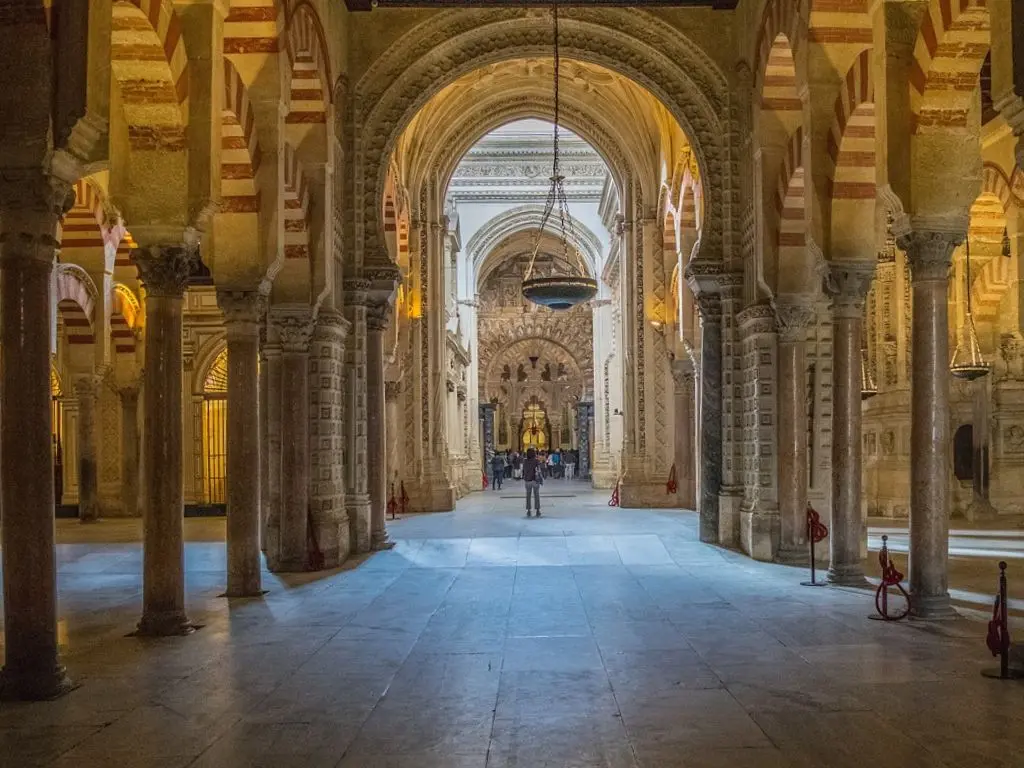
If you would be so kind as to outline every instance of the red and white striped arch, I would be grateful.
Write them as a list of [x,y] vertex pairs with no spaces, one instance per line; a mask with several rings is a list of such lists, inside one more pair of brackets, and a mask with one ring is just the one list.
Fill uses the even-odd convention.
[[280,40],[283,29],[284,8],[279,0],[231,0],[229,12],[225,20],[224,35],[224,54],[228,56],[258,54],[268,55],[278,53],[280,49]]
[[230,60],[225,57],[224,64],[225,100],[222,112],[221,167],[221,211],[225,213],[259,213],[259,194],[256,178],[261,159],[261,152],[255,127],[255,119],[245,83]]
[[112,71],[118,84],[128,129],[129,144],[133,149],[172,151],[185,150],[185,125],[188,119],[188,64],[180,23],[170,0],[115,0],[112,12],[111,55]]
[[968,113],[981,68],[990,47],[990,22],[985,0],[930,0],[918,33],[910,75],[910,98],[915,130],[921,127],[965,127]]
[[102,198],[99,190],[88,179],[81,179],[74,184],[75,202],[63,219],[58,235],[64,257],[73,257],[75,252],[85,249],[103,249],[108,235],[105,229],[105,215]]
[[828,184],[833,199],[876,199],[875,119],[874,88],[869,49],[862,52],[849,69],[835,103],[834,116],[828,143]]
[[805,259],[806,235],[805,175],[803,157],[803,131],[800,127],[791,138],[783,163],[776,199],[776,207],[778,215],[778,264],[801,264]]
[[285,143],[284,210],[284,238],[286,259],[309,259],[310,253],[309,223],[308,216],[310,193],[307,181],[297,154],[289,145]]
[[[798,34],[799,15],[797,11],[797,0],[767,0],[763,10],[755,46],[757,69],[755,76],[755,90],[768,87],[765,81],[772,66],[770,60],[781,35],[789,50],[788,61],[792,64],[792,50],[797,47],[799,39]],[[777,61],[775,66],[781,65],[782,61]]]
[[810,42],[826,45],[830,44],[845,45],[871,45],[873,40],[871,23],[868,15],[870,0],[812,0],[808,28],[808,38]]
[[130,232],[125,231],[117,247],[114,265],[115,268],[134,268],[135,266],[132,260],[132,252],[139,247],[134,240]]
[[307,0],[301,0],[290,12],[287,27],[288,52],[291,65],[290,108],[285,120],[289,124],[327,123],[327,109],[331,96],[331,78],[329,57],[324,33],[315,9]]
[[57,309],[64,326],[66,337],[69,345],[76,346],[92,344],[94,340],[93,323],[95,308],[96,289],[86,271],[75,264],[59,264],[54,271],[53,281],[54,289],[53,294]]
[[111,297],[112,303],[111,322],[111,339],[115,354],[134,355],[136,351],[136,338],[134,330],[141,311],[140,303],[132,290],[120,282],[113,286]]

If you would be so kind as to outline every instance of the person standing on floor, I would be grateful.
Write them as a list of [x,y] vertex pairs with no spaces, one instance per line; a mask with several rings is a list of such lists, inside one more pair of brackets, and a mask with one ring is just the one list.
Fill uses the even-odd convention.
[[501,454],[495,453],[491,461],[492,481],[492,490],[501,490],[505,467],[505,460]]
[[[529,448],[522,466],[524,483],[526,491],[526,510],[528,519],[532,514],[532,509],[536,509],[536,515],[539,519],[541,515],[539,488],[543,483],[542,465],[537,457],[535,449]],[[531,493],[533,504],[531,507]]]

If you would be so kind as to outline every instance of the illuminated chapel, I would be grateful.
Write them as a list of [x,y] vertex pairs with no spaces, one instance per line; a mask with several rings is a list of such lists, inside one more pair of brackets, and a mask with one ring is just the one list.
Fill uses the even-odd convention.
[[[808,564],[808,507],[828,529],[817,556],[832,585],[863,586],[874,524],[906,532],[912,612],[918,619],[950,617],[950,526],[1016,526],[1024,512],[1024,227],[1024,8],[1015,0],[657,0],[582,2],[367,0],[14,0],[0,4],[0,492],[2,515],[4,698],[47,699],[71,687],[60,655],[80,626],[64,612],[66,547],[130,541],[138,556],[125,583],[93,582],[87,594],[134,603],[117,628],[151,638],[187,634],[199,622],[192,541],[218,541],[216,582],[231,606],[272,601],[313,573],[351,579],[402,551],[410,525],[450,531],[471,514],[470,537],[503,509],[523,511],[518,477],[495,490],[492,465],[531,449],[573,460],[572,480],[552,473],[544,515],[571,508],[628,527],[649,520],[692,521],[693,546],[744,553],[747,568]],[[558,305],[573,280],[588,290]],[[538,275],[552,295],[536,299]]]

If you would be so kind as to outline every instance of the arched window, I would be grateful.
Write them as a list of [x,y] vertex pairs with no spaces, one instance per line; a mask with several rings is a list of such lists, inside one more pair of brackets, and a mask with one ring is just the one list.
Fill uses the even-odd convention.
[[226,504],[226,462],[227,442],[226,438],[227,376],[227,350],[223,349],[217,356],[211,365],[204,381],[202,414],[203,492],[205,504],[218,505]]

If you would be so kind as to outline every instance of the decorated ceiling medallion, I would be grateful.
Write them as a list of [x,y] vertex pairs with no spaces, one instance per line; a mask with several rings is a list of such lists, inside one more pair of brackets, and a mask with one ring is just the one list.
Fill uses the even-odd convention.
[[957,344],[950,366],[950,371],[953,376],[963,380],[972,381],[986,376],[990,371],[991,367],[982,354],[972,314],[970,240],[968,236],[966,243],[965,273],[966,311],[964,321],[961,327]]
[[[596,280],[589,277],[581,253],[575,245],[576,238],[564,186],[564,177],[560,172],[559,132],[560,114],[559,72],[560,62],[558,3],[552,6],[554,44],[553,48],[554,68],[553,88],[554,98],[553,160],[550,187],[532,255],[522,286],[522,294],[528,301],[555,310],[566,310],[594,298],[598,288]],[[545,229],[557,207],[560,243],[555,253],[546,253],[543,267],[538,266]]]

